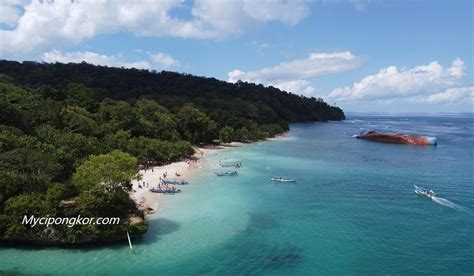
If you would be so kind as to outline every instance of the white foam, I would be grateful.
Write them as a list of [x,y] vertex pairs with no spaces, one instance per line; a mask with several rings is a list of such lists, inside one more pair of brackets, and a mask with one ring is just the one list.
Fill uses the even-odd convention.
[[437,203],[454,209],[462,211],[467,211],[467,209],[446,199],[434,196],[431,196],[432,200]]

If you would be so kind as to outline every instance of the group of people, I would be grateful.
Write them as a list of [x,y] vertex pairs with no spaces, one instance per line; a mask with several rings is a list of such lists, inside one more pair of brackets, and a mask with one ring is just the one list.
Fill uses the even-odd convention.
[[193,164],[198,164],[199,163],[199,159],[189,159],[191,160],[187,160],[186,162],[188,165]]
[[140,164],[139,167],[140,170],[144,170],[144,171],[146,174],[147,170],[149,170],[151,166],[151,170],[153,173],[154,171],[153,166],[148,165],[150,164],[144,164],[146,165]]
[[147,189],[149,187],[149,183],[144,181],[143,182],[141,185],[139,182],[138,187],[139,188],[141,189],[146,187]]

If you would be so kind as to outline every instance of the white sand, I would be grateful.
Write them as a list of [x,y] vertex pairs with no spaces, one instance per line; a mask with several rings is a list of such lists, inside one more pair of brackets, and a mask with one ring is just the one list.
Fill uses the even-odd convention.
[[[163,178],[163,174],[166,173],[168,178],[180,179],[184,179],[186,180],[203,167],[204,162],[202,158],[208,154],[224,148],[220,146],[215,147],[194,148],[196,152],[193,157],[185,161],[177,162],[166,165],[153,167],[146,170],[140,170],[139,172],[142,176],[142,180],[138,181],[132,181],[133,189],[130,193],[131,197],[137,202],[140,209],[148,211],[150,207],[154,211],[158,210],[159,198],[164,195],[159,193],[155,193],[148,191],[153,187],[157,187],[161,178]],[[176,177],[176,171],[181,175]],[[140,184],[143,188],[138,188]],[[179,185],[175,188],[181,188]],[[143,185],[144,181],[146,185]]]
[[[183,179],[187,180],[200,169],[208,167],[204,158],[207,155],[214,153],[225,148],[238,147],[245,145],[245,143],[233,142],[225,145],[213,146],[195,147],[195,153],[192,158],[185,161],[177,162],[166,165],[153,167],[139,172],[142,176],[142,180],[132,182],[133,186],[132,192],[130,192],[131,198],[137,202],[139,208],[147,213],[152,209],[151,213],[158,210],[159,199],[163,194],[151,192],[148,190],[159,185],[160,177],[163,178],[163,174],[166,173],[168,178]],[[283,134],[267,140],[277,140],[284,139],[287,137]],[[177,171],[181,175],[179,176],[174,175]],[[143,188],[138,188],[140,184]],[[144,181],[146,185],[142,185]],[[175,188],[183,188],[178,186]]]

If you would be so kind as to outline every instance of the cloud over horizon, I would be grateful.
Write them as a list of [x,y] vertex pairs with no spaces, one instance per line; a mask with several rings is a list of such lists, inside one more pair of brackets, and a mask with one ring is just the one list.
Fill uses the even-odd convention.
[[50,63],[58,62],[65,63],[75,63],[86,62],[92,64],[113,67],[118,67],[142,69],[168,69],[174,66],[178,66],[179,62],[168,55],[163,53],[155,53],[157,54],[148,53],[149,58],[135,61],[127,61],[120,55],[104,55],[89,51],[79,52],[81,51],[64,53],[57,50],[52,50],[54,51],[47,52],[42,55],[42,61]]
[[238,69],[228,72],[228,82],[235,82],[239,80],[264,84],[274,86],[286,91],[307,96],[311,96],[316,89],[314,88],[309,80],[321,76],[339,73],[356,69],[361,66],[361,62],[359,58],[349,51],[341,52],[311,52],[307,58],[284,62],[271,67],[267,67],[254,71],[249,71],[245,72]]
[[[63,0],[49,1],[20,1],[8,0],[0,4],[0,12],[7,14],[1,18],[0,22],[14,28],[0,30],[2,41],[0,56],[5,56],[12,54],[48,51],[50,47],[61,45],[73,45],[102,34],[108,34],[120,32],[130,32],[137,36],[190,38],[197,39],[217,39],[241,34],[252,26],[269,22],[278,22],[289,25],[295,25],[309,14],[310,10],[308,0],[268,0],[262,1],[240,0],[226,1],[196,0],[191,6],[180,0],[119,1],[107,0],[92,1],[88,0],[78,1]],[[173,11],[188,12],[190,18],[181,18],[173,15]]]
[[451,67],[445,68],[436,61],[434,61],[426,65],[417,66],[409,69],[405,68],[400,69],[395,66],[390,66],[382,69],[376,74],[367,76],[350,86],[335,89],[329,93],[328,98],[333,101],[349,101],[384,100],[398,98],[407,98],[423,96],[428,96],[437,93],[441,90],[462,86],[461,80],[466,74],[466,67],[463,62],[459,57],[452,61]]

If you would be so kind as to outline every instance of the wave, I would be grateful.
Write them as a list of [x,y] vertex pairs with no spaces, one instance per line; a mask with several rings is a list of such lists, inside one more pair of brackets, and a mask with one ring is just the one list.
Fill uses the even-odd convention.
[[363,120],[357,119],[354,119],[350,120],[344,120],[345,123],[353,123],[351,124],[366,122]]
[[454,209],[461,211],[469,211],[464,207],[462,206],[452,202],[446,199],[434,196],[431,196],[432,200],[437,203],[448,207]]

